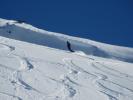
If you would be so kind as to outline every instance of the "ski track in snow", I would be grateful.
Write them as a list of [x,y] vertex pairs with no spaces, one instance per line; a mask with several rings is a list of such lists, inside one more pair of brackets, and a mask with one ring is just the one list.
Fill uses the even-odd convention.
[[[12,85],[13,83],[15,93],[14,94],[14,95],[6,93],[4,93],[0,91],[1,94],[5,94],[6,95],[11,96],[18,99],[19,100],[23,100],[18,96],[16,96],[17,92],[19,92],[19,88],[22,87],[26,89],[27,90],[31,90],[36,92],[40,94],[44,94],[42,93],[38,90],[29,85],[25,82],[23,81],[21,73],[22,74],[23,72],[27,72],[29,70],[33,69],[34,67],[27,58],[23,57],[22,57],[18,55],[11,54],[12,53],[11,52],[15,50],[15,47],[8,45],[4,43],[0,43],[0,50],[2,50],[8,53],[6,54],[9,55],[10,53],[12,57],[17,58],[20,64],[19,68],[17,70],[4,65],[0,64],[1,69],[0,70],[2,73],[1,72],[0,77],[4,78],[5,79],[6,79],[11,82]],[[7,73],[5,75],[3,72],[3,71]],[[10,76],[12,77],[9,77]]]
[[13,95],[8,93],[0,92],[0,94],[6,95],[10,97],[12,97],[13,100],[17,99],[18,100],[24,100],[18,96]]
[[[20,64],[19,68],[17,70],[4,65],[0,64],[1,71],[7,71],[5,72],[9,74],[7,75],[6,75],[3,73],[0,74],[0,77],[6,78],[8,80],[13,84],[14,88],[14,94],[5,93],[1,91],[0,90],[0,94],[6,95],[19,100],[24,100],[18,94],[21,88],[24,88],[26,93],[26,91],[33,91],[39,93],[37,94],[45,95],[45,97],[42,96],[42,100],[43,98],[47,99],[50,98],[54,98],[54,100],[62,100],[60,99],[66,100],[71,98],[73,99],[77,94],[78,96],[79,90],[75,87],[82,87],[83,85],[77,81],[73,81],[78,79],[78,75],[79,77],[81,73],[83,73],[87,76],[91,77],[93,79],[92,83],[97,87],[98,91],[99,91],[107,96],[108,96],[109,100],[120,100],[120,98],[125,98],[129,100],[132,100],[133,96],[133,90],[128,88],[128,86],[124,86],[118,82],[118,83],[112,80],[110,80],[110,78],[114,78],[115,80],[120,79],[126,80],[127,81],[131,84],[133,84],[133,76],[126,74],[116,70],[112,69],[105,65],[100,62],[95,61],[95,59],[88,58],[88,62],[85,62],[86,64],[86,66],[90,67],[90,71],[88,70],[86,70],[76,63],[75,62],[77,61],[71,58],[66,58],[62,59],[62,60],[64,64],[61,64],[56,62],[52,62],[40,60],[38,59],[39,62],[43,62],[53,64],[58,64],[56,65],[67,67],[68,71],[68,73],[63,73],[65,74],[60,76],[60,80],[56,80],[49,77],[51,76],[46,76],[42,75],[42,76],[47,77],[52,80],[57,82],[58,84],[62,84],[62,88],[55,93],[56,95],[51,95],[53,96],[43,94],[43,93],[36,89],[31,86],[25,82],[22,78],[22,73],[28,73],[28,71],[33,70],[34,70],[34,66],[30,61],[31,59],[12,54],[13,57],[18,59],[18,60]],[[9,53],[16,49],[15,48],[15,47],[3,44],[0,44],[1,49],[5,49],[10,51]],[[115,87],[116,89],[114,90],[105,84],[107,83]],[[57,94],[61,93],[62,92],[63,93],[61,96]],[[125,91],[124,93],[120,91],[121,90]],[[8,75],[12,76],[13,77],[8,77]],[[87,64],[89,64],[90,62],[91,66]],[[36,59],[32,60],[35,61],[36,61]],[[26,94],[29,95],[30,97],[30,94]],[[62,96],[63,94],[64,96],[64,97]]]
[[[93,61],[91,64],[93,66],[89,66],[87,67],[91,67],[96,71],[94,72],[90,72],[86,71],[79,66],[72,62],[74,61],[74,60],[70,58],[66,58],[62,60],[70,67],[68,67],[72,75],[72,73],[74,73],[78,75],[77,73],[83,73],[90,76],[94,78],[93,80],[94,86],[95,84],[97,88],[98,86],[98,90],[102,93],[108,96],[109,98],[109,100],[122,100],[120,99],[121,97],[129,100],[132,100],[133,96],[133,90],[130,89],[125,86],[123,86],[119,84],[109,80],[110,76],[110,75],[117,78],[122,78],[120,79],[126,80],[132,84],[133,84],[132,80],[133,78],[133,77],[128,75],[124,73],[122,73],[118,71],[107,67],[108,66],[103,65],[99,62],[95,62],[93,58],[92,62]],[[118,89],[115,90],[111,89],[107,86],[104,86],[104,83],[107,83],[112,85]],[[123,94],[121,91],[120,91],[121,89],[125,91]],[[67,75],[66,74],[67,78],[69,76],[70,72],[67,77]],[[65,77],[64,80],[66,80]],[[69,80],[69,82],[68,85],[70,82]]]
[[[132,64],[133,60],[132,54],[133,52],[132,48],[127,48],[109,45],[79,38],[58,34],[41,30],[25,23],[20,23],[16,21],[11,21],[0,19],[0,80],[0,97],[1,97],[13,100],[83,100],[79,98],[84,96],[91,96],[91,92],[92,94],[93,100],[95,100],[95,96],[101,96],[96,99],[102,98],[110,100],[133,100],[133,77],[131,73],[130,69],[126,71],[118,70],[120,67],[123,63],[127,64],[130,68],[129,62]],[[70,41],[72,47],[76,52],[72,53],[68,52],[66,46],[66,41]],[[118,64],[120,66],[113,66],[113,63],[119,61]],[[106,61],[112,63],[110,66],[105,63]],[[30,44],[21,42],[23,41],[32,43]],[[115,67],[119,67],[116,71]],[[88,93],[80,93],[84,91]],[[43,47],[47,45],[49,47]],[[21,40],[19,42],[16,40]],[[37,45],[42,45],[41,47]],[[30,48],[32,51],[31,53]],[[92,56],[88,55],[94,55]]]
[[22,78],[22,73],[29,73],[27,72],[31,70],[35,67],[27,60],[28,59],[23,57],[17,56],[16,55],[14,56],[18,58],[20,62],[20,66],[18,70],[14,71],[12,76],[13,76],[12,84],[15,86],[15,91],[16,91],[14,95],[18,94],[16,93],[19,92],[19,86],[20,86],[29,91],[33,91],[39,93],[37,94],[45,95],[43,93],[31,86],[25,82]]
[[[127,76],[129,75],[124,76],[126,75],[123,73],[119,73],[119,71],[117,71],[107,67],[107,65],[105,68],[105,65],[101,65],[100,63],[100,67],[98,64],[97,67],[94,63],[93,65],[92,63],[93,67],[102,72],[102,74],[105,74],[101,76],[102,75],[99,75],[97,80],[95,80],[96,84],[99,84],[96,86],[100,86],[98,87],[103,89],[102,92],[106,94],[110,95],[110,91],[112,95],[108,98],[114,97],[113,98],[109,100],[112,100],[114,98],[117,100],[121,100],[119,99],[122,95],[123,97],[127,95],[129,95],[126,97],[133,98],[133,90],[128,88],[128,86],[124,86],[120,84],[122,83],[118,82],[113,82],[113,79],[112,82],[109,78],[112,76],[117,79],[121,79],[125,81],[125,80],[131,84],[133,84],[133,82],[129,80],[128,80]],[[116,87],[115,90],[113,90],[108,87],[104,86],[105,85],[101,83],[108,83]],[[125,91],[127,91],[123,93],[120,91],[121,89]],[[102,78],[105,77],[107,78]],[[124,94],[125,93],[127,94]]]
[[0,50],[2,50],[2,49],[11,51],[15,50],[15,47],[2,43],[0,43]]
[[[36,92],[40,94],[42,94],[40,91],[32,87],[25,82],[23,81],[21,73],[22,74],[23,72],[27,72],[27,71],[32,69],[35,67],[26,59],[28,58],[21,57],[17,55],[11,55],[15,58],[17,58],[20,64],[19,68],[17,70],[4,65],[0,64],[0,69],[1,73],[0,76],[1,77],[8,80],[9,81],[13,84],[15,93],[14,94],[14,95],[6,93],[0,91],[0,93],[6,95],[10,96],[14,98],[17,98],[19,100],[24,100],[15,94],[17,94],[18,91],[19,93],[19,88],[22,87],[26,89],[27,90],[31,90]],[[1,48],[0,49],[9,50],[9,53],[13,51],[14,49],[15,51],[15,47],[10,46],[5,44],[0,44],[0,47],[3,47]],[[6,74],[3,73],[5,72]],[[11,76],[13,77],[8,77]]]

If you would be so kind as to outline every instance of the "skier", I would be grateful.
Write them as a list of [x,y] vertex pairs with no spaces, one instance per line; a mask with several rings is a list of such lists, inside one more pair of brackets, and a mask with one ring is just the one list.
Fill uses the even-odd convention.
[[71,45],[69,41],[67,41],[67,47],[70,52],[74,52],[75,51],[71,49]]

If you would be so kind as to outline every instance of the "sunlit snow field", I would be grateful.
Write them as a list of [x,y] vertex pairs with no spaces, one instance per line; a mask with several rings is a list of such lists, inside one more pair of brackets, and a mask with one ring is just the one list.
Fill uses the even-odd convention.
[[[97,42],[90,40],[63,35],[62,34],[45,31],[24,23],[19,23],[16,21],[12,21],[0,19],[0,100],[133,100],[133,48],[131,48],[116,46],[106,44]],[[73,54],[67,50],[66,41],[70,41],[75,52]]]

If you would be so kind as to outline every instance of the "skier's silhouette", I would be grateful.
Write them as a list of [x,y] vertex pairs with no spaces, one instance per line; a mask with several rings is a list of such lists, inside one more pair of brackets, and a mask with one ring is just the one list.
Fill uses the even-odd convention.
[[70,52],[74,52],[75,51],[71,49],[71,45],[69,41],[67,41],[67,47]]

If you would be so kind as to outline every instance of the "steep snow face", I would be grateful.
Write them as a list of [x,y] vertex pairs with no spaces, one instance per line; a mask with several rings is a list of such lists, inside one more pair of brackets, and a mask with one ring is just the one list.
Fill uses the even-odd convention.
[[19,41],[3,37],[0,36],[0,100],[133,100],[133,63],[129,63],[115,60],[87,55],[80,51],[73,53],[67,52],[63,50],[56,49],[29,43]]
[[[36,28],[32,26],[19,21],[15,21],[0,19],[0,100],[133,100],[133,55],[133,49],[124,47],[114,46],[96,42],[90,40],[73,37],[56,33],[49,32]],[[70,42],[72,46],[72,49],[76,51],[72,53],[67,51],[66,41]]]
[[124,61],[133,63],[133,49],[131,48],[122,47],[110,45],[93,41],[91,40],[79,38],[74,37],[61,34],[52,32],[50,32],[36,28],[32,26],[22,22],[18,21],[8,20],[0,19],[0,36],[8,37],[9,38],[19,40],[36,44],[50,47],[62,50],[67,50],[67,46],[66,41],[68,41],[71,43],[72,47],[73,50],[77,51],[81,51],[85,53],[86,54],[92,55],[100,57],[109,58]]

